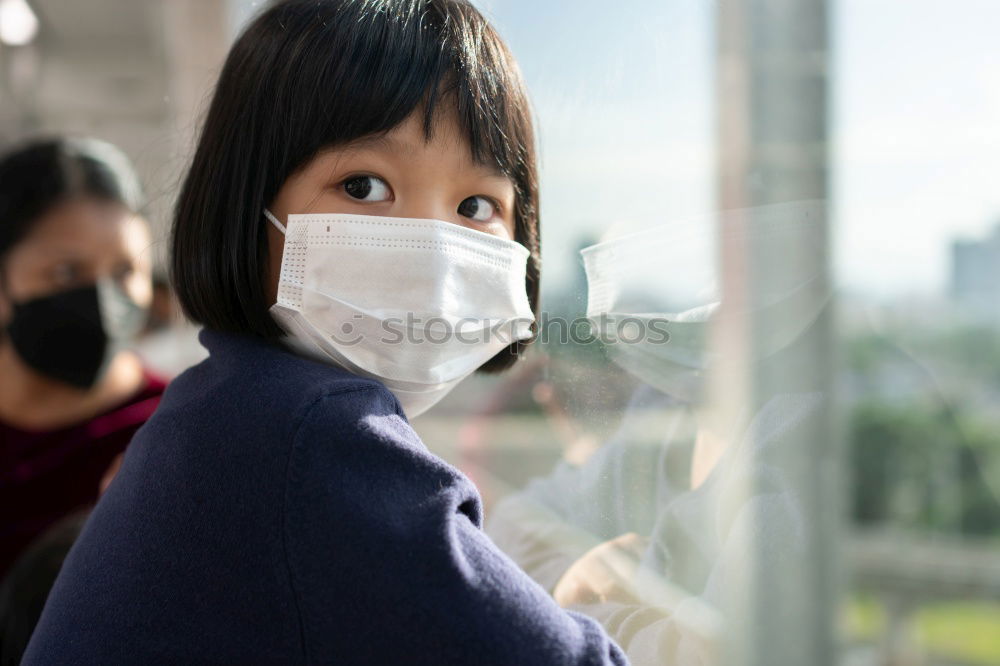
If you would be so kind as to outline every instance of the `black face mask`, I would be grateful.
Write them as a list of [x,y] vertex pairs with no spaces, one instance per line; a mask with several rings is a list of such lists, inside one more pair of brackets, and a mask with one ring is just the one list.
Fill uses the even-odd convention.
[[114,335],[107,332],[102,315],[101,298],[96,284],[85,287],[61,292],[14,305],[12,318],[7,326],[7,335],[14,349],[23,361],[38,373],[80,388],[91,388],[105,369]]

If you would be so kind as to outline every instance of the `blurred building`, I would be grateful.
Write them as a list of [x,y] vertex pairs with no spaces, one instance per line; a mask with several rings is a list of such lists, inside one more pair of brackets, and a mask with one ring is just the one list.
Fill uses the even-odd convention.
[[173,196],[190,153],[198,123],[227,50],[240,25],[263,3],[248,0],[43,0],[0,0],[0,150],[24,138],[42,134],[90,135],[115,143],[129,154],[143,179],[150,202],[147,214],[153,226],[158,260],[163,262]]
[[951,248],[950,292],[953,299],[960,304],[984,315],[995,315],[1000,313],[1000,224],[998,224],[990,235],[980,240],[972,240],[960,239],[953,241]]

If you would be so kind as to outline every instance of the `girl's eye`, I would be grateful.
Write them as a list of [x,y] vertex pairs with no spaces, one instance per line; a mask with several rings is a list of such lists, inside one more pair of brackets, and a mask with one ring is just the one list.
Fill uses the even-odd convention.
[[52,272],[52,277],[56,285],[60,287],[67,287],[74,286],[82,281],[82,271],[75,263],[62,263],[57,265]]
[[488,222],[496,213],[496,207],[494,203],[485,197],[478,195],[466,199],[459,205],[458,210],[459,214],[478,222]]
[[346,180],[343,184],[345,192],[351,197],[360,201],[373,202],[388,201],[391,197],[391,192],[387,183],[381,179],[374,176],[357,176]]
[[113,279],[122,285],[134,272],[134,268],[131,263],[123,263],[116,267],[113,274]]

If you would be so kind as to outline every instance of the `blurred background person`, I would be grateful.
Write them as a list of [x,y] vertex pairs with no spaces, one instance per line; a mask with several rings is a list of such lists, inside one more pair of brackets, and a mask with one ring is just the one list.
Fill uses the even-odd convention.
[[28,143],[0,158],[0,577],[4,577],[27,547],[58,521],[95,503],[134,433],[154,411],[166,384],[124,346],[145,326],[152,295],[149,229],[140,213],[143,203],[141,186],[127,158],[115,146],[96,140],[55,138]]

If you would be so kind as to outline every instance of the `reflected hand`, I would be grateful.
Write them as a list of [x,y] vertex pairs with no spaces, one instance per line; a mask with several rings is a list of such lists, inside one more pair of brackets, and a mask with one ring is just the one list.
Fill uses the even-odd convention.
[[573,563],[558,581],[553,591],[553,598],[564,608],[576,605],[585,605],[611,601],[629,604],[640,604],[635,585],[636,574],[640,559],[650,540],[635,533],[626,533],[594,547]]

